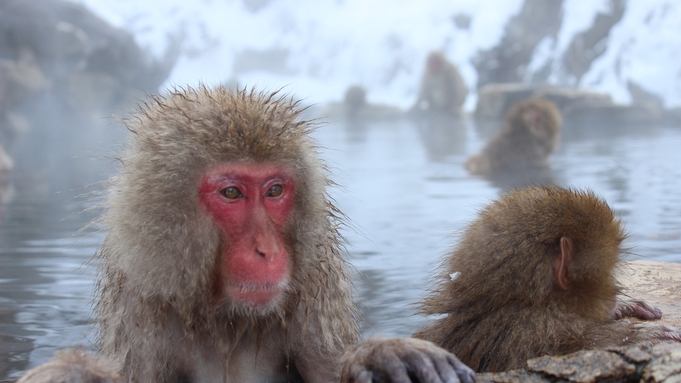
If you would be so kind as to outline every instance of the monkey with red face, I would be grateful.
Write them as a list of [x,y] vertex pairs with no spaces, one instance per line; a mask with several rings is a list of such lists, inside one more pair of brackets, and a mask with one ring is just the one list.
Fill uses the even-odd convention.
[[342,256],[336,209],[326,197],[327,179],[308,133],[311,123],[296,121],[299,111],[291,100],[261,93],[202,88],[172,91],[167,97],[157,97],[125,123],[132,133],[129,148],[122,158],[123,168],[112,180],[103,221],[109,231],[100,253],[99,288],[101,295],[96,307],[102,353],[124,367],[121,376],[128,382],[284,381],[299,378],[311,382],[332,381],[336,370],[317,368],[332,365],[348,345],[358,341],[358,329],[350,282]]
[[418,96],[416,101],[411,110],[413,112],[425,112],[459,116],[462,111],[462,107],[467,97],[469,91],[463,79],[456,66],[449,62],[444,54],[436,51],[429,54],[426,60],[426,65],[422,77]]

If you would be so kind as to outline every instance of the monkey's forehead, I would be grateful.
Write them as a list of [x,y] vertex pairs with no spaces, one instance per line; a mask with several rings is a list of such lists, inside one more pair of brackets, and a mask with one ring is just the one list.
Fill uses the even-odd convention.
[[269,159],[287,157],[296,158],[313,147],[314,143],[308,134],[318,126],[315,121],[299,120],[300,109],[294,101],[260,93],[233,92],[222,88],[200,88],[196,90],[190,88],[181,92],[177,91],[165,97],[155,96],[131,118],[124,121],[132,132],[131,139],[133,149],[168,156],[174,152],[187,156],[204,154],[212,158],[219,158],[232,161],[244,158],[254,161],[265,161]]

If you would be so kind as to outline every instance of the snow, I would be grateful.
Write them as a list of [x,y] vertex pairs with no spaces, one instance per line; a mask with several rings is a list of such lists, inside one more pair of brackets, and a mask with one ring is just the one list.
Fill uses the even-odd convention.
[[645,2],[630,1],[621,22],[613,28],[610,35],[611,41],[605,54],[596,60],[583,80],[583,84],[610,93],[615,101],[626,103],[630,101],[629,95],[626,89],[627,80],[631,80],[641,85],[646,89],[662,96],[668,107],[681,105],[681,32],[681,7],[676,1],[650,0]]
[[[474,89],[478,77],[470,60],[481,50],[489,49],[501,39],[505,24],[522,6],[522,0],[461,0],[454,2],[447,0],[275,0],[257,11],[248,10],[241,0],[207,0],[191,2],[184,0],[74,0],[84,4],[106,20],[133,33],[138,42],[160,57],[168,44],[168,34],[184,33],[183,54],[166,85],[204,82],[210,84],[236,79],[240,83],[271,89],[285,86],[288,91],[315,104],[338,100],[349,85],[360,84],[369,89],[368,100],[407,107],[413,102],[425,56],[432,50],[442,50],[460,69],[470,88]],[[608,50],[594,64],[578,85],[612,94],[617,101],[629,102],[626,83],[630,79],[661,95],[669,106],[681,105],[681,38],[681,8],[672,0],[629,1],[622,21],[612,29]],[[572,84],[561,73],[559,58],[575,34],[588,28],[597,13],[608,9],[609,1],[565,0],[564,19],[556,39],[546,38],[537,49],[529,69],[537,69],[550,59],[554,60],[551,79],[557,83]],[[235,73],[235,56],[244,50],[264,51],[273,49],[288,51],[282,73],[255,71]],[[458,28],[452,19],[457,13],[471,16],[469,29]],[[473,108],[475,101],[474,92],[465,105],[468,110]]]

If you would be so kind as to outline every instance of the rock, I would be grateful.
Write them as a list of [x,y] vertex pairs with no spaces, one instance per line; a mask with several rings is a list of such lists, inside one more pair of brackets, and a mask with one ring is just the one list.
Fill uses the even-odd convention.
[[[23,82],[14,86],[25,92],[1,92],[0,98],[7,98],[8,93],[29,105],[35,104],[37,90],[48,90],[54,101],[69,113],[90,115],[93,110],[100,116],[107,115],[121,107],[125,107],[145,92],[156,93],[169,74],[179,55],[179,38],[169,38],[169,45],[163,58],[157,59],[139,47],[130,33],[121,28],[113,27],[82,5],[62,0],[4,0],[0,4],[0,70],[9,78],[21,78]],[[12,104],[9,108],[15,112],[18,105]],[[35,107],[44,113],[45,105]],[[22,71],[18,77],[12,73]]]
[[662,344],[653,348],[650,353],[654,359],[643,368],[643,372],[641,381],[646,382],[681,382],[681,347],[677,344]]
[[584,31],[574,35],[562,58],[562,64],[567,76],[573,77],[578,85],[583,75],[589,71],[593,62],[604,53],[608,47],[607,43],[609,34],[612,28],[621,20],[625,10],[626,2],[623,0],[612,0],[604,12],[597,13],[591,26]]
[[620,105],[622,104],[595,103],[586,101],[579,101],[562,110],[564,121],[576,124],[599,124],[616,125],[657,124],[663,121],[663,116],[662,111],[650,105],[646,104]]
[[404,111],[396,107],[387,105],[367,102],[366,97],[367,90],[363,87],[358,85],[353,85],[348,88],[345,93],[343,102],[334,102],[327,105],[318,112],[313,113],[325,118],[364,121],[396,119],[405,115]]
[[623,357],[616,353],[604,350],[584,350],[558,358],[547,356],[533,359],[528,361],[528,371],[535,372],[565,380],[576,382],[592,382],[608,380],[609,381],[623,380],[636,374],[637,370],[635,365],[627,362]]
[[577,104],[596,105],[613,105],[611,97],[607,94],[588,91],[575,88],[548,86],[536,91],[532,96],[547,99],[555,103],[559,110],[564,114],[564,111]]
[[[589,27],[581,32],[574,35],[564,52],[556,52],[557,38],[563,19],[563,0],[525,0],[519,13],[511,18],[505,27],[503,36],[498,44],[490,49],[479,52],[472,61],[478,73],[478,87],[494,83],[509,83],[523,81],[537,83],[546,82],[556,66],[560,68],[559,74],[562,83],[579,84],[583,75],[589,71],[593,62],[605,53],[608,47],[608,37],[612,28],[620,22],[626,9],[626,0],[611,0],[603,11],[597,13]],[[553,50],[555,57],[544,55],[546,49]],[[541,60],[538,66],[537,57]]]
[[661,111],[664,109],[664,104],[663,100],[660,96],[648,91],[641,86],[630,80],[627,83],[627,88],[632,98],[632,104],[639,105],[648,105]]
[[561,87],[550,85],[515,83],[505,83],[503,84],[489,84],[479,89],[475,117],[480,120],[491,119],[498,120],[503,119],[509,108],[519,101],[533,97],[548,99],[556,104],[567,124],[605,124],[618,125],[652,123],[662,123],[667,115],[658,105],[651,101],[653,95],[645,96],[641,93],[640,98],[649,101],[627,105],[615,104],[609,95],[568,87]]
[[501,83],[485,85],[478,90],[478,98],[475,111],[475,117],[479,119],[503,119],[507,111],[518,101],[532,97],[538,91],[549,86],[547,85],[516,83]]
[[498,383],[533,382],[559,382],[592,383],[602,382],[615,383],[619,382],[676,383],[681,382],[681,343],[661,344],[653,346],[633,346],[625,348],[602,350],[579,351],[570,355],[552,357],[548,356],[532,359],[528,363],[527,369],[498,373],[489,373],[477,374],[477,383],[493,382]]
[[663,117],[665,122],[672,125],[681,126],[681,107],[677,107],[669,109],[663,111]]
[[522,81],[525,76],[526,69],[532,59],[536,47],[543,39],[549,36],[555,37],[559,31],[562,22],[563,0],[525,0],[519,13],[511,18],[505,27],[503,36],[499,43],[488,50],[479,52],[472,61],[478,73],[478,87],[493,83],[510,83]]

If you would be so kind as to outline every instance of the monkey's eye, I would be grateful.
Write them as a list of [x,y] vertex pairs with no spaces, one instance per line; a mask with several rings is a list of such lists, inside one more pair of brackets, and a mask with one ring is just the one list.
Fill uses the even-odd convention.
[[239,190],[238,188],[234,187],[228,187],[224,189],[219,192],[224,196],[229,199],[235,199],[241,197],[243,197],[243,195]]
[[276,197],[281,195],[283,191],[283,186],[279,184],[273,186],[267,191],[266,196],[272,197]]

